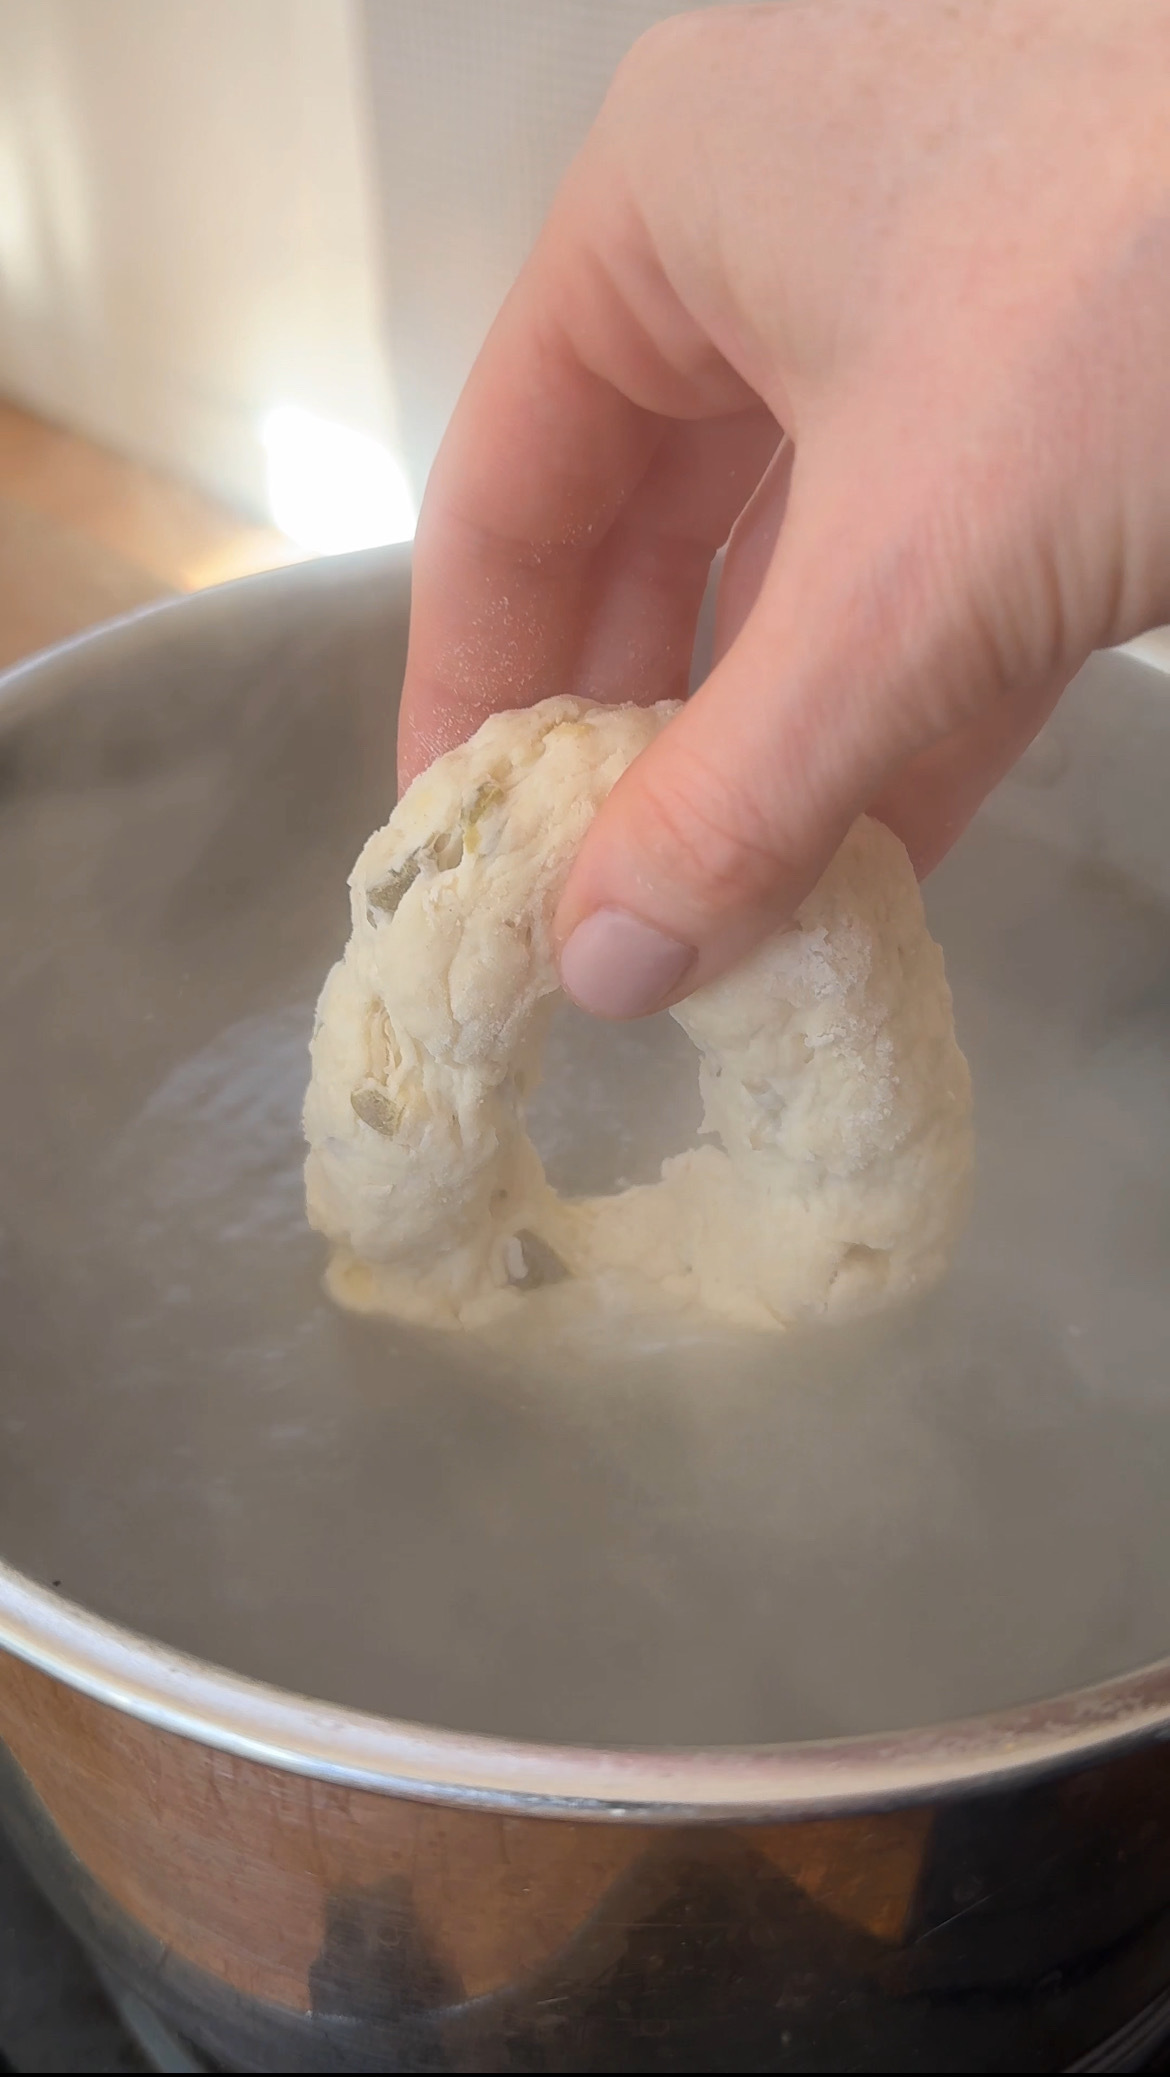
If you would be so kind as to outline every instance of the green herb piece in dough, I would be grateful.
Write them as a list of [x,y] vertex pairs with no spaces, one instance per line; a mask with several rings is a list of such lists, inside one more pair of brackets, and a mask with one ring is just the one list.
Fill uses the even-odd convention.
[[376,909],[391,917],[396,912],[401,902],[421,871],[424,853],[418,850],[374,886],[367,889],[367,909]]
[[396,1133],[400,1117],[399,1109],[384,1090],[371,1086],[366,1086],[353,1092],[351,1096],[352,1109],[359,1120],[384,1137],[393,1137]]

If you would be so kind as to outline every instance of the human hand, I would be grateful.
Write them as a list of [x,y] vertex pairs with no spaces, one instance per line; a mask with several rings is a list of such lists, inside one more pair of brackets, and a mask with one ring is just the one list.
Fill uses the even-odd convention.
[[1036,731],[1085,655],[1170,616],[1170,3],[1152,0],[790,0],[676,17],[633,49],[470,376],[431,476],[420,521],[399,755],[406,779],[495,711],[566,691],[610,702],[682,697],[709,563],[730,532],[711,676],[600,810],[575,865],[556,918],[564,982],[585,1008],[622,1017],[657,1009],[718,974],[794,913],[859,811],[881,814],[926,872]]

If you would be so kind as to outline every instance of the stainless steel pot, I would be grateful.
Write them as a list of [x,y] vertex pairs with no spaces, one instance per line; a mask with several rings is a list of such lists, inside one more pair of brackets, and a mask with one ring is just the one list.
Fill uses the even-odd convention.
[[[1158,675],[1123,657],[1096,660],[1035,752],[931,890],[981,1094],[982,1201],[951,1287],[913,1319],[823,1345],[639,1334],[618,1349],[542,1317],[526,1336],[457,1342],[340,1319],[318,1293],[319,1257],[299,1218],[296,1115],[311,994],[344,933],[343,873],[388,802],[409,570],[395,551],[320,563],[151,610],[10,673],[0,700],[0,1549],[0,1727],[6,1824],[34,1871],[113,1979],[223,2067],[252,2070],[1134,2070],[1170,2023],[1170,1591],[1167,1235],[1170,705]],[[566,1024],[539,1122],[550,1164],[569,1184],[645,1167],[686,1124],[688,1064],[658,1031],[606,1036]]]

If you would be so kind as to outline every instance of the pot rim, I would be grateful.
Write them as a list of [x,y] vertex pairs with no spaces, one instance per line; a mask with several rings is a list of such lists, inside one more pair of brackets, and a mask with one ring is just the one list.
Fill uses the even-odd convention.
[[[374,1715],[276,1688],[158,1643],[94,1614],[0,1561],[0,1647],[71,1688],[157,1728],[257,1762],[345,1786],[428,1801],[553,1817],[646,1823],[760,1820],[910,1804],[951,1792],[1002,1787],[1032,1774],[1093,1764],[1139,1742],[1170,1736],[1170,1657],[1094,1685],[983,1716],[851,1738],[724,1748],[603,1748],[544,1744],[447,1730]],[[20,712],[79,650],[121,639],[134,626],[149,643],[159,622],[177,611],[217,620],[241,587],[304,588],[342,562],[359,578],[377,573],[408,585],[411,549],[405,545],[293,565],[149,604],[0,671],[0,713]]]
[[160,1729],[263,1764],[345,1786],[428,1801],[528,1814],[643,1823],[738,1822],[904,1805],[955,1792],[1007,1786],[1024,1776],[1097,1762],[1139,1742],[1170,1735],[1170,1658],[1094,1686],[980,1717],[852,1738],[727,1748],[597,1748],[536,1743],[446,1730],[382,1717],[283,1691],[157,1643],[94,1615],[0,1562],[0,1647],[78,1691]]

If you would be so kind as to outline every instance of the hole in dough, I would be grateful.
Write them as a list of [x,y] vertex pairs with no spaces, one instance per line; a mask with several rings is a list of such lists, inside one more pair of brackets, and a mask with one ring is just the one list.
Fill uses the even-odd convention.
[[510,1238],[507,1248],[507,1263],[510,1281],[519,1288],[532,1289],[563,1282],[571,1274],[553,1248],[544,1240],[527,1230],[522,1230]]
[[703,1129],[696,1047],[667,1013],[626,1026],[601,1023],[561,998],[550,1016],[540,1076],[522,1090],[526,1125],[542,1161],[549,1185],[564,1198],[612,1195],[633,1184],[658,1182],[663,1161],[698,1144]]

